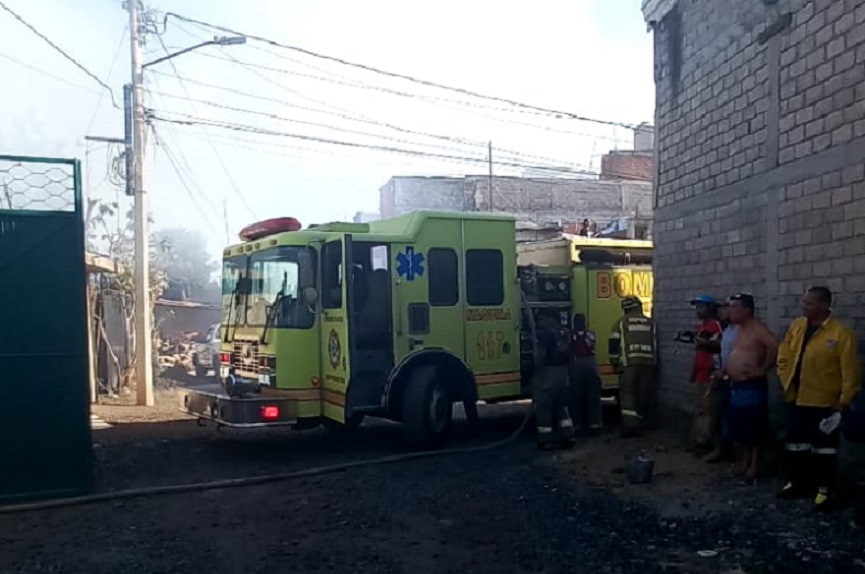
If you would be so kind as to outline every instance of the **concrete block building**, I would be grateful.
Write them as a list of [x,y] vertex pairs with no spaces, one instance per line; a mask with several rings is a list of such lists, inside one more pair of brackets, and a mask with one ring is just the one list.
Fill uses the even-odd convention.
[[655,281],[654,305],[662,339],[662,396],[670,404],[684,407],[690,400],[687,378],[690,355],[672,342],[674,332],[694,322],[687,300],[704,291],[721,297],[741,290],[753,293],[758,300],[758,314],[780,335],[798,312],[798,301],[808,285],[824,284],[836,291],[835,313],[865,334],[865,0],[644,0],[643,13],[654,34],[656,96]]
[[652,181],[547,178],[495,177],[491,180],[485,176],[465,176],[461,177],[392,177],[380,190],[380,211],[383,218],[391,217],[418,210],[469,211],[495,212],[512,214],[520,221],[542,224],[557,223],[561,226],[588,218],[604,226],[617,219],[627,218],[651,235],[652,199]]

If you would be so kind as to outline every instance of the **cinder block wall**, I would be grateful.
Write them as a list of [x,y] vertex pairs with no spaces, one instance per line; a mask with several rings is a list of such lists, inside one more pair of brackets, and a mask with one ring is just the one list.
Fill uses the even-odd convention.
[[621,217],[636,217],[643,220],[652,218],[653,183],[646,181],[601,181],[589,179],[542,179],[511,177],[494,177],[492,193],[488,176],[467,176],[463,177],[393,177],[380,190],[380,209],[382,217],[391,217],[419,210],[470,211],[509,213],[521,219],[544,223],[560,221],[575,222],[588,218],[596,220],[603,225]]
[[656,121],[658,156],[655,207],[655,312],[661,332],[662,398],[670,406],[686,409],[692,401],[686,379],[692,354],[671,340],[676,330],[693,324],[693,313],[686,301],[705,291],[722,297],[743,289],[758,297],[758,313],[780,335],[798,312],[798,300],[809,284],[826,284],[837,293],[836,314],[865,334],[865,112],[865,0],[780,0],[773,5],[755,0],[687,0],[655,25]]

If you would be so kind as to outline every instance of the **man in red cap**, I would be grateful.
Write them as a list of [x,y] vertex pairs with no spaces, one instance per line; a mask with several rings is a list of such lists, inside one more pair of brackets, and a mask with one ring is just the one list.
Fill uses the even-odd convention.
[[698,452],[711,450],[717,424],[717,403],[713,387],[713,373],[720,368],[720,344],[723,328],[717,316],[718,304],[714,298],[704,294],[690,301],[695,308],[699,322],[694,335],[694,341],[696,349],[694,362],[689,381],[695,385],[694,426],[694,447]]

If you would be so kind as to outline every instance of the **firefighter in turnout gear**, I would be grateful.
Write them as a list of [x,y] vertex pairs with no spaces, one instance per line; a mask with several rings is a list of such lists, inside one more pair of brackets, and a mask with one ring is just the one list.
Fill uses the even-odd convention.
[[533,385],[533,403],[538,433],[537,444],[539,449],[548,450],[557,446],[571,446],[574,440],[574,428],[567,407],[569,380],[569,367],[571,360],[571,341],[570,330],[560,325],[554,317],[542,316],[537,335],[539,347],[538,367]]
[[624,315],[614,326],[609,339],[609,354],[611,362],[620,376],[619,401],[623,424],[622,436],[635,436],[641,434],[647,421],[652,418],[656,388],[656,365],[657,339],[656,326],[653,320],[643,314],[641,301],[635,297],[625,297],[621,303]]
[[827,287],[811,287],[802,300],[803,317],[793,320],[778,351],[777,371],[788,407],[788,425],[785,449],[788,481],[778,495],[782,500],[813,496],[815,510],[833,510],[839,505],[836,497],[838,454],[842,418],[860,390],[862,372],[855,331],[831,315],[832,293]]

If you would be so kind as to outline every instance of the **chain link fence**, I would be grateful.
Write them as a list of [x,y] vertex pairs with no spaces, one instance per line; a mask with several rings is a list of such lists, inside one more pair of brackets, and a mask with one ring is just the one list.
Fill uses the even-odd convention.
[[39,211],[74,212],[78,207],[79,198],[77,166],[75,161],[44,158],[26,158],[11,156],[0,156],[0,209],[19,211]]

